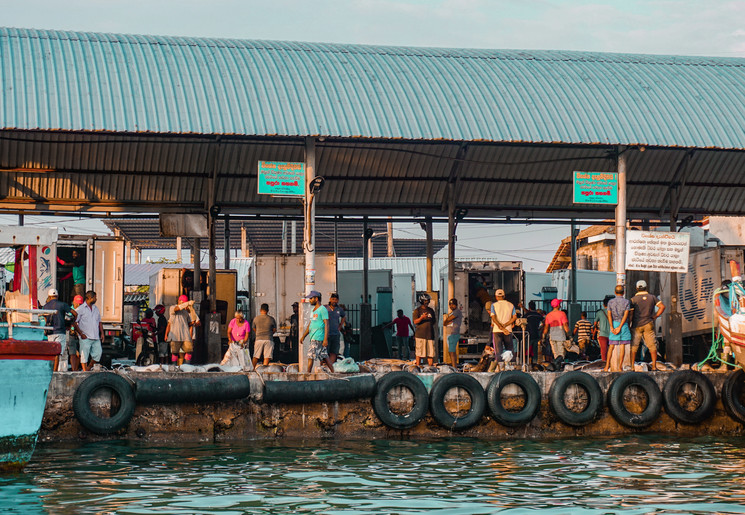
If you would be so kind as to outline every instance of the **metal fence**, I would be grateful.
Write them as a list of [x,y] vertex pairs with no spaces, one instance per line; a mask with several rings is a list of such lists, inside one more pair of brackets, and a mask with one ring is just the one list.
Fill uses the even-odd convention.
[[[347,323],[355,335],[359,335],[360,327],[360,304],[346,304],[345,307]],[[377,305],[373,304],[371,310],[371,325],[376,327],[378,318],[378,312]]]

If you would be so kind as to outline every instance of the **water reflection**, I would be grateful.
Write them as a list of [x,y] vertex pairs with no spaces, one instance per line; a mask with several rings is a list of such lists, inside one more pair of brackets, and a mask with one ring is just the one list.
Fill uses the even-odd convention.
[[471,439],[424,441],[383,440],[334,442],[316,441],[249,442],[242,444],[152,446],[123,442],[94,443],[75,447],[40,446],[24,473],[0,477],[0,512],[5,513],[252,513],[455,513],[519,513],[539,509],[557,513],[658,512],[745,512],[743,439],[695,439],[670,441],[668,436],[645,435],[620,439],[578,439],[541,442],[530,441],[488,442]]

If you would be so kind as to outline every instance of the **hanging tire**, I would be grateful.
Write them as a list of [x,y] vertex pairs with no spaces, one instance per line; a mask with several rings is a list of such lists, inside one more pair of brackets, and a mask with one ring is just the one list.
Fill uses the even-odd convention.
[[[549,404],[552,410],[561,421],[568,425],[575,426],[583,426],[594,420],[599,414],[603,406],[603,394],[596,380],[589,374],[579,371],[571,371],[561,375],[552,383],[549,393]],[[586,401],[582,411],[575,411],[566,405],[565,396],[571,387],[580,387],[585,393]]]
[[[663,402],[666,411],[675,421],[686,424],[698,424],[709,418],[713,413],[716,400],[716,392],[710,380],[699,372],[691,370],[681,370],[673,373],[667,381],[663,389]],[[700,401],[695,409],[688,409],[681,403],[680,392],[685,383],[693,385],[693,392],[685,392],[684,395],[690,398],[694,397]]]
[[[530,423],[539,411],[541,400],[541,392],[539,386],[530,374],[515,370],[497,373],[491,380],[487,388],[486,394],[489,410],[493,418],[503,426],[516,427]],[[524,405],[519,411],[510,411],[502,405],[501,398],[502,390],[509,385],[515,385],[522,390],[526,398]]]
[[[373,408],[376,415],[385,425],[394,429],[409,429],[418,424],[426,415],[428,408],[428,394],[425,386],[418,377],[408,372],[398,371],[386,374],[377,383],[375,396],[373,398]],[[388,402],[388,394],[396,387],[403,387],[409,390],[413,396],[413,407],[408,413],[400,414],[393,412]]]
[[[442,374],[434,383],[430,393],[430,411],[436,421],[442,426],[451,430],[465,430],[477,424],[481,419],[485,410],[486,404],[485,392],[479,381],[470,375],[459,373]],[[471,398],[471,404],[467,413],[463,416],[454,416],[445,408],[445,397],[452,388],[463,388]]]
[[[644,428],[655,422],[659,416],[662,408],[662,394],[656,382],[649,375],[638,372],[629,372],[621,375],[614,380],[608,391],[608,406],[611,414],[620,424],[633,428]],[[641,413],[633,413],[624,405],[624,396],[626,389],[634,385],[642,389],[647,398],[647,405]]]
[[[105,372],[92,375],[83,381],[76,390],[73,397],[73,408],[75,416],[81,425],[93,433],[101,435],[106,435],[114,433],[127,426],[134,412],[135,406],[135,400],[132,386],[125,378],[113,373]],[[111,417],[101,417],[92,410],[90,403],[91,399],[101,389],[108,389],[114,392],[119,399],[119,407]],[[112,395],[112,405],[114,400]]]
[[725,410],[731,418],[745,425],[745,406],[743,403],[743,393],[745,390],[745,372],[741,369],[729,374],[724,383],[722,389],[722,402]]

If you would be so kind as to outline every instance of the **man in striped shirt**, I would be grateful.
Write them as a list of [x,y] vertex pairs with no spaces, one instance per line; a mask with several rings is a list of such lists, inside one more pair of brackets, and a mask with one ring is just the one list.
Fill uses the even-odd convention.
[[591,322],[587,318],[587,312],[583,311],[581,314],[581,318],[575,325],[573,333],[576,337],[581,354],[586,354],[586,350],[589,346],[591,336],[592,326]]

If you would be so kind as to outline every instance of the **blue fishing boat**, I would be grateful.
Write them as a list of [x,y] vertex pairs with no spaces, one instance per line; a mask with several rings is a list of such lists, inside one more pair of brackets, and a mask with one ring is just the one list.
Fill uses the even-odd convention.
[[[4,323],[0,331],[0,470],[20,469],[29,461],[34,450],[45,407],[47,394],[53,371],[54,358],[60,354],[60,343],[46,341],[43,330],[30,327],[14,327]],[[9,329],[22,339],[6,338]],[[2,333],[6,333],[4,339]]]
[[20,469],[29,461],[35,447],[44,411],[55,359],[60,353],[60,343],[47,341],[44,315],[54,314],[54,311],[37,309],[42,292],[54,285],[53,264],[57,234],[56,230],[7,226],[0,226],[0,246],[12,248],[15,252],[12,286],[6,291],[5,273],[0,281],[0,320],[0,470]]

